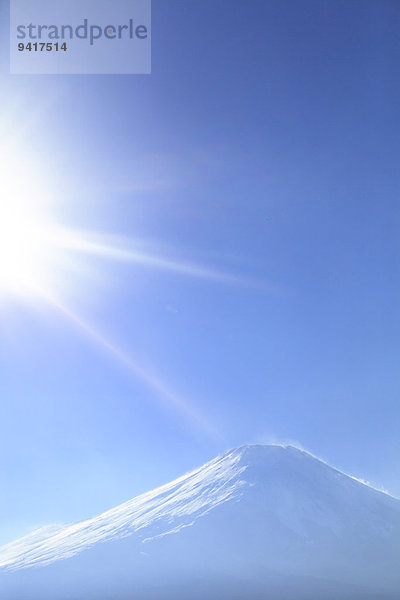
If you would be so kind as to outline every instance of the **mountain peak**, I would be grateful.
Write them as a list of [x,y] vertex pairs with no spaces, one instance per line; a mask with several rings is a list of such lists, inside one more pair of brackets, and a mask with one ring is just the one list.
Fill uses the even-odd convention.
[[270,444],[266,445],[260,444],[247,444],[234,449],[227,452],[224,456],[237,458],[238,462],[247,469],[258,468],[260,469],[259,475],[262,476],[262,471],[291,468],[305,471],[313,466],[316,469],[326,469],[345,475],[319,458],[309,452],[290,444]]
[[[349,561],[354,563],[354,573],[372,558],[365,554],[367,547],[374,549],[374,561],[386,560],[385,578],[397,571],[397,553],[400,536],[400,501],[384,494],[339,471],[305,451],[290,445],[245,445],[229,451],[188,474],[93,518],[71,525],[45,529],[0,548],[0,568],[19,571],[34,566],[45,567],[53,564],[57,572],[73,573],[96,572],[97,579],[103,577],[94,566],[99,555],[120,573],[122,560],[127,570],[124,576],[129,580],[129,573],[144,569],[143,556],[152,556],[157,572],[175,572],[179,562],[193,569],[198,562],[223,572],[255,564],[278,571],[287,569],[304,574],[310,567],[313,574],[335,572],[341,579]],[[172,563],[172,556],[179,557]]]
[[260,457],[264,457],[269,454],[274,454],[277,456],[282,455],[286,452],[294,453],[298,453],[307,455],[312,456],[311,454],[291,444],[280,444],[277,443],[273,444],[246,444],[233,449],[228,452],[237,452],[244,456],[247,456],[253,458]]

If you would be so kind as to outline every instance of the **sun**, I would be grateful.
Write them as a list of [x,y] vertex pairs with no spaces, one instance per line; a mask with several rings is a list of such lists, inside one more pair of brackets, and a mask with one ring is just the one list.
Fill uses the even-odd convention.
[[0,207],[0,288],[4,291],[22,292],[36,282],[45,260],[42,225],[22,206],[11,205],[3,197]]
[[2,296],[6,294],[32,294],[36,287],[44,283],[52,258],[51,247],[54,234],[52,226],[46,217],[45,208],[45,195],[25,164],[3,150],[0,154],[1,168],[2,172],[0,194],[0,292]]

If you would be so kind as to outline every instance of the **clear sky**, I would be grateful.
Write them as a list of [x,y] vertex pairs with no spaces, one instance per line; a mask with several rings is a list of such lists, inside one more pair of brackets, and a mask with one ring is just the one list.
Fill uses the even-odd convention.
[[[399,308],[400,4],[391,0],[153,0],[152,76],[9,76],[8,69],[7,7],[2,3],[0,123],[1,145],[14,169],[2,161],[1,204],[7,208],[14,183],[19,186],[27,171],[51,200],[46,217],[86,241],[57,258],[47,255],[51,298],[19,296],[6,287],[0,294],[0,542],[8,541],[42,524],[71,521],[91,516],[182,474],[230,447],[253,442],[296,442],[336,466],[400,495]],[[3,269],[7,266],[8,246],[3,244]],[[28,183],[24,193],[34,199]]]

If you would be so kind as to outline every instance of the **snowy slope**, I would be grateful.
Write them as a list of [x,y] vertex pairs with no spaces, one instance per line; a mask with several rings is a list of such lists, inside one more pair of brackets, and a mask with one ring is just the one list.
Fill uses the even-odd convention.
[[289,446],[245,446],[218,457],[197,470],[151,492],[140,496],[94,518],[73,525],[44,528],[0,549],[0,596],[6,600],[27,599],[56,600],[90,598],[94,600],[140,598],[247,598],[329,598],[395,598],[400,596],[400,501],[340,472],[307,453]]

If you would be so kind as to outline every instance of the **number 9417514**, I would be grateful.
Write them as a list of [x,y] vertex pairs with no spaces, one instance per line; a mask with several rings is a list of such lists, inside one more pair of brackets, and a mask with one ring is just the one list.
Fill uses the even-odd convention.
[[54,51],[67,51],[67,43],[59,44],[58,42],[54,43],[37,42],[33,43],[30,42],[26,44],[22,43],[18,43],[18,49],[20,52],[25,51],[30,51],[41,52],[45,51],[49,52]]

